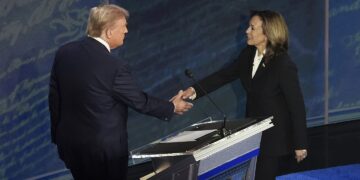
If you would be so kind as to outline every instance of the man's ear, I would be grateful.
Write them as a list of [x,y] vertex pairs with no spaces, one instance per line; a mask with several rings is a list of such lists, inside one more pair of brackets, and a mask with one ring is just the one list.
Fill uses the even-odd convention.
[[106,28],[105,31],[106,38],[109,39],[112,37],[112,30],[110,28]]

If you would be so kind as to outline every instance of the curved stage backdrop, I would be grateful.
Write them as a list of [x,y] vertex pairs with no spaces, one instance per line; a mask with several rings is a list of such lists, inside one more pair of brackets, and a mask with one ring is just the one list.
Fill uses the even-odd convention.
[[[329,17],[325,17],[324,1],[314,1],[310,0],[298,1],[232,0],[150,0],[119,0],[109,2],[121,5],[130,11],[128,26],[129,32],[122,47],[112,53],[130,64],[140,86],[153,95],[169,99],[179,90],[185,88],[192,83],[183,73],[187,67],[194,72],[195,77],[199,79],[231,62],[245,45],[245,30],[248,25],[249,9],[270,9],[279,11],[284,15],[290,30],[290,53],[299,70],[300,79],[306,102],[308,126],[323,125],[324,105],[324,79],[329,79],[329,103],[330,121],[335,122],[359,118],[360,110],[359,83],[355,83],[360,75],[360,24],[357,20],[360,15],[360,0],[330,1],[330,10]],[[47,101],[49,74],[56,49],[63,44],[83,37],[89,9],[102,1],[91,0],[1,0],[0,5],[0,55],[0,179],[22,179],[63,169],[64,165],[58,158],[55,146],[50,143],[49,118]],[[209,116],[217,119],[222,117],[205,97],[194,103],[195,107],[186,115],[174,118],[171,122],[165,122],[131,111],[128,124],[130,149],[136,148]],[[244,116],[244,93],[239,81],[234,82],[210,94],[228,115],[229,119],[237,119]],[[324,18],[329,18],[330,30],[329,77],[324,77]]]

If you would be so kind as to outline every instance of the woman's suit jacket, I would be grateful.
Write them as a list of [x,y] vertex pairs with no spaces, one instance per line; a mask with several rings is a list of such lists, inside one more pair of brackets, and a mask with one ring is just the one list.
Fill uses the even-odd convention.
[[[246,106],[246,117],[270,116],[274,116],[273,122],[275,126],[263,132],[260,150],[262,154],[272,156],[278,156],[287,154],[297,149],[304,149],[307,147],[306,128],[306,118],[303,97],[299,83],[296,66],[287,53],[283,53],[272,58],[269,62],[265,64],[263,59],[260,64],[254,77],[251,77],[254,57],[256,52],[256,48],[252,46],[247,46],[241,53],[234,63],[203,79],[199,83],[205,91],[210,92],[236,79],[240,79],[245,90],[247,99]],[[197,85],[194,85],[198,98],[204,94]]]

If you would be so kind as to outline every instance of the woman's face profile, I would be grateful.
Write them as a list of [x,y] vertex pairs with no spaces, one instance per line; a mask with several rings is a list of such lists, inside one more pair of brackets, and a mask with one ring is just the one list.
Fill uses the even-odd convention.
[[248,29],[246,30],[247,38],[247,44],[250,45],[256,46],[259,50],[260,47],[262,50],[265,49],[267,42],[267,38],[265,34],[263,33],[262,22],[259,16],[253,16],[250,20]]

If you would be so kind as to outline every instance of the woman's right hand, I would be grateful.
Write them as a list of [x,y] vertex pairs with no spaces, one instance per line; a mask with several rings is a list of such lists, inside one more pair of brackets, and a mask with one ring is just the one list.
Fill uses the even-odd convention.
[[196,92],[194,88],[192,87],[190,87],[186,89],[183,93],[182,97],[183,99],[187,99],[194,100],[196,97]]

